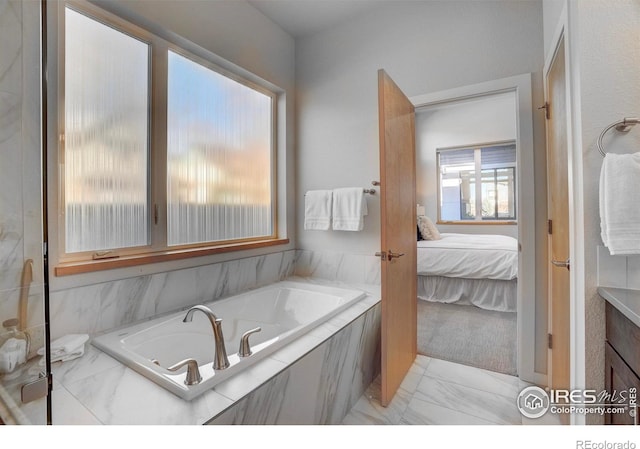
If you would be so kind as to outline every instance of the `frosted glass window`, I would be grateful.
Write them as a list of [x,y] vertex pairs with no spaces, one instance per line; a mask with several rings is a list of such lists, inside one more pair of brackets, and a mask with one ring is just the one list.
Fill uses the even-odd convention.
[[66,242],[66,253],[148,245],[148,165],[149,45],[137,39],[66,7],[65,21],[65,104],[64,187]]
[[272,100],[270,96],[249,87],[174,52],[170,51],[168,57],[167,174],[167,245],[178,245],[262,237],[272,235]]

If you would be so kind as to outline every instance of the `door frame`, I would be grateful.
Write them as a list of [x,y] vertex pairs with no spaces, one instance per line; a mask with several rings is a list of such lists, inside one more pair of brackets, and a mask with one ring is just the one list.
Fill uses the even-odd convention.
[[[543,80],[545,100],[548,96],[546,78],[559,46],[563,41],[565,56],[566,114],[568,169],[569,224],[570,228],[569,238],[571,267],[570,274],[570,314],[569,318],[570,330],[570,389],[584,387],[586,379],[585,374],[585,288],[584,247],[577,242],[584,242],[584,223],[575,217],[584,217],[583,185],[582,160],[578,149],[582,148],[581,126],[578,103],[574,106],[573,86],[579,86],[578,80],[574,83],[572,69],[574,62],[571,50],[571,29],[569,24],[568,5],[565,1],[547,51],[543,71]],[[586,419],[584,415],[570,414],[570,424],[586,424]]]
[[[516,101],[516,124],[517,128],[516,143],[518,165],[517,169],[518,189],[518,241],[521,249],[518,260],[518,273],[536,273],[535,206],[535,197],[529,193],[534,191],[534,176],[533,115],[532,92],[532,74],[528,73],[510,77],[433,93],[409,97],[417,110],[429,106],[507,92],[514,92]],[[525,317],[535,317],[536,304],[535,283],[535,276],[519,276],[517,290],[517,367],[519,378],[529,382],[542,385],[547,385],[547,374],[535,371],[535,319],[525,319]],[[531,298],[527,302],[524,298]]]

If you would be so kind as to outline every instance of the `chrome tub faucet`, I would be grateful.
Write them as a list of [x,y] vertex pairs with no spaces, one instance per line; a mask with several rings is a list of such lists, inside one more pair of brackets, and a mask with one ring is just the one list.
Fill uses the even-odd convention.
[[217,318],[215,314],[208,307],[201,305],[197,305],[190,308],[187,312],[182,322],[192,322],[194,311],[201,311],[207,316],[211,324],[214,333],[215,349],[213,366],[214,370],[222,370],[228,368],[230,365],[227,355],[222,329],[222,320]]

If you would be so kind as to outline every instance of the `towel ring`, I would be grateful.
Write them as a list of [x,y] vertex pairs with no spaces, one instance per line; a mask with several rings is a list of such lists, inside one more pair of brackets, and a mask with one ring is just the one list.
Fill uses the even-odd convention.
[[603,157],[607,154],[604,149],[602,145],[602,140],[605,134],[611,129],[615,127],[616,130],[620,132],[627,132],[635,125],[640,123],[640,119],[636,118],[624,118],[624,119],[613,123],[604,129],[599,136],[597,140],[597,144],[599,151]]

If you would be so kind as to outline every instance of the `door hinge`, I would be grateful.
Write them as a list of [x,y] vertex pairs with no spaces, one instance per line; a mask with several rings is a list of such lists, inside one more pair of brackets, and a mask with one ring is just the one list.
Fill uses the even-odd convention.
[[538,110],[543,109],[545,110],[545,118],[548,120],[550,117],[550,106],[548,102],[545,102],[543,106],[539,107],[538,106]]
[[158,225],[158,205],[156,204],[154,204],[154,224]]
[[47,375],[43,372],[41,372],[38,379],[34,381],[22,385],[21,390],[21,401],[25,404],[48,395],[52,381],[51,375]]
[[550,218],[548,221],[548,234],[551,235],[553,230],[553,226],[552,221]]
[[552,344],[553,340],[552,338],[552,334],[549,333],[548,336],[548,348],[551,349],[552,349]]

